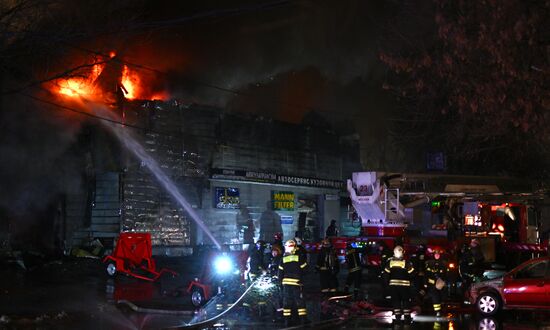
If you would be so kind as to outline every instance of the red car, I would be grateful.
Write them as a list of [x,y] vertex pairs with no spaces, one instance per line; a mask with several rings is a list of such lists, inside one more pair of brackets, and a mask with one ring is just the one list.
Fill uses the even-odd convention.
[[477,310],[484,315],[493,315],[502,309],[550,309],[550,256],[548,256],[527,261],[518,266],[500,278],[476,283],[472,284],[469,293],[469,302],[475,305]]

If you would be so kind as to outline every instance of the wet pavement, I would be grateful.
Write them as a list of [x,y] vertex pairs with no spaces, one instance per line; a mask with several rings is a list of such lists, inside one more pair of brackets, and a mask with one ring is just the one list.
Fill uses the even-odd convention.
[[[104,265],[98,259],[76,258],[49,261],[27,271],[14,264],[3,264],[0,275],[0,329],[147,329],[184,328],[192,320],[208,319],[220,313],[214,309],[215,301],[208,304],[201,314],[196,314],[186,290],[189,281],[200,274],[200,260],[192,258],[157,258],[157,265],[177,270],[179,277],[164,276],[157,284],[122,276],[111,278],[106,274]],[[312,272],[306,278],[306,297],[311,328],[326,329],[531,329],[550,329],[550,312],[503,312],[496,318],[481,318],[469,308],[451,308],[445,317],[436,318],[428,313],[416,315],[413,324],[392,323],[388,302],[380,296],[381,290],[375,285],[367,283],[364,287],[370,301],[376,304],[355,304],[347,299],[343,299],[326,302],[317,293],[317,275]],[[208,324],[207,328],[226,329],[283,329],[283,324],[268,314],[261,318],[256,314],[237,306],[215,321]]]

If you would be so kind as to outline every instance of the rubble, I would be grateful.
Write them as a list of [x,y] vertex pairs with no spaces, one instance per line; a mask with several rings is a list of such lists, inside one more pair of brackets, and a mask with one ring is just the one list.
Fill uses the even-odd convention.
[[76,248],[72,248],[70,252],[71,256],[82,258],[86,258],[99,259],[104,256],[106,251],[103,245],[100,240],[96,238],[90,241],[87,245]]

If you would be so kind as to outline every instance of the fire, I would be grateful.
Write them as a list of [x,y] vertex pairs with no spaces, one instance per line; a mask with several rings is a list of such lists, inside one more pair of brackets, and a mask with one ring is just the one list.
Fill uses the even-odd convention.
[[141,80],[137,73],[129,70],[128,66],[124,65],[122,73],[121,83],[124,87],[126,91],[125,96],[126,98],[131,100],[136,98],[140,87]]
[[[106,66],[111,64],[109,62],[93,64],[90,68],[79,71],[78,77],[62,78],[55,81],[53,85],[52,91],[63,96],[72,98],[83,97],[89,99],[102,99],[106,102],[112,102],[114,97],[113,93],[115,89],[108,89],[118,81],[126,99],[131,100],[138,99],[165,100],[169,98],[168,92],[154,91],[151,87],[146,85],[146,76],[137,71],[133,70],[127,65],[122,66],[121,72],[113,71],[117,62],[112,62],[116,64],[109,67],[111,69],[106,71]],[[102,77],[103,73],[107,78],[112,77],[116,79],[110,83],[105,83],[106,79]],[[115,51],[111,51],[107,60],[114,59],[116,55]]]
[[152,100],[156,100],[160,101],[169,99],[170,97],[170,96],[167,92],[163,91],[164,92],[158,92],[151,95],[149,99]]
[[87,77],[73,77],[65,79],[61,79],[56,82],[58,89],[58,93],[72,97],[82,96],[89,97],[93,95],[95,90],[94,82],[99,76],[103,70],[105,65],[103,64],[96,64],[92,66],[90,75]]

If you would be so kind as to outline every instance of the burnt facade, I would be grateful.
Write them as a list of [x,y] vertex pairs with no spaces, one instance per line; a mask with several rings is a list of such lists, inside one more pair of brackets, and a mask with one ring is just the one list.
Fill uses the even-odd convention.
[[[227,113],[218,108],[174,102],[138,101],[124,105],[125,129],[132,130],[134,136],[158,162],[220,243],[242,243],[247,237],[270,239],[273,231],[282,231],[287,238],[299,230],[312,238],[321,237],[327,222],[341,217],[340,194],[350,173],[360,168],[358,145],[355,139],[344,139],[326,127],[287,124],[267,118]],[[92,205],[90,225],[74,237],[115,237],[121,231],[147,231],[152,233],[153,244],[158,247],[187,247],[210,242],[180,205],[160,187],[146,167],[133,157],[121,146],[106,149],[116,155],[105,155],[105,149],[99,143],[94,149],[94,159],[115,158],[117,160],[103,163],[119,163],[118,168],[95,163],[96,177],[108,172],[117,173],[118,183],[110,192],[111,198],[118,190],[119,214],[110,211],[111,221],[117,217],[119,226],[104,227],[105,232],[92,229],[99,219],[93,213],[98,201]],[[101,189],[96,188],[94,199],[101,199]],[[266,217],[271,217],[271,229],[265,223]],[[98,129],[95,134],[109,134]],[[256,230],[250,232],[251,224]],[[220,197],[225,203],[220,204]]]

